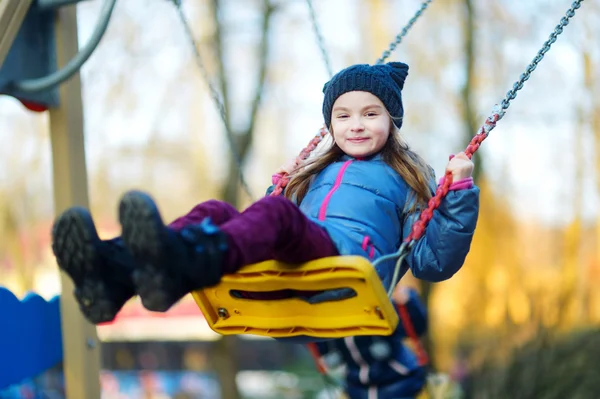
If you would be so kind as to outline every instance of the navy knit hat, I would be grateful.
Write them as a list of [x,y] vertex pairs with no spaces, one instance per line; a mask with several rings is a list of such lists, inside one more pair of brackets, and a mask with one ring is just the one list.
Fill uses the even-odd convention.
[[339,72],[328,82],[324,85],[323,92],[325,96],[323,103],[323,114],[326,126],[330,129],[331,123],[331,117],[333,105],[339,96],[352,91],[363,91],[371,93],[380,99],[392,117],[395,125],[400,128],[402,124],[402,118],[404,113],[403,109],[401,93],[406,78],[408,74],[408,65],[400,62],[391,62],[386,64],[371,65],[365,64],[353,65]]

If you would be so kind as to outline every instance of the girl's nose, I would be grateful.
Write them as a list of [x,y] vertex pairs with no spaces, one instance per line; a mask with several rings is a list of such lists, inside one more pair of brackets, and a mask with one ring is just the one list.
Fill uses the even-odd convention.
[[362,131],[364,130],[364,126],[360,118],[356,118],[352,120],[351,129],[351,131],[356,132]]

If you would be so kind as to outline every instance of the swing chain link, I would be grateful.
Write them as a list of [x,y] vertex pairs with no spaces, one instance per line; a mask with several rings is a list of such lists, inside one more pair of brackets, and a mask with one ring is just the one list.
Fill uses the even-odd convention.
[[502,109],[505,110],[510,106],[510,101],[516,98],[518,90],[521,90],[525,82],[530,78],[530,74],[534,71],[539,63],[544,57],[551,47],[556,41],[558,36],[562,33],[565,26],[568,25],[569,21],[575,14],[575,10],[579,9],[583,0],[575,0],[572,4],[571,8],[566,12],[565,17],[561,18],[560,23],[555,28],[543,46],[526,69],[526,71],[521,75],[519,80],[515,82],[512,89],[508,91],[506,96],[501,103]]
[[323,36],[317,18],[315,10],[313,4],[312,0],[306,0],[312,25],[313,30],[315,34],[319,48],[321,52],[329,77],[333,77],[333,70],[328,53],[326,49]]
[[255,199],[252,192],[244,176],[243,171],[242,161],[238,152],[234,134],[233,133],[228,120],[226,108],[220,94],[211,82],[210,77],[199,50],[198,44],[194,37],[194,34],[188,21],[183,9],[181,0],[171,0],[176,8],[180,21],[184,27],[185,35],[193,51],[195,61],[207,85],[213,100],[218,110],[226,131],[229,146],[239,174],[240,183],[251,200]]
[[[520,79],[508,93],[506,98],[502,101],[500,105],[495,105],[491,114],[466,148],[465,153],[470,159],[490,133],[495,128],[496,124],[504,115],[506,110],[510,106],[510,101],[516,97],[516,92],[521,89],[530,76],[551,46],[562,32],[564,27],[569,23],[569,19],[575,15],[575,10],[579,9],[583,0],[576,0],[557,26],[536,56],[531,64],[526,68],[526,72],[522,74]],[[446,172],[444,182],[437,188],[436,193],[428,202],[428,207],[421,212],[418,220],[414,222],[411,228],[411,232],[400,247],[398,251],[393,254],[382,257],[381,260],[386,260],[393,256],[397,259],[393,276],[388,292],[390,299],[395,287],[401,277],[402,263],[416,242],[422,237],[429,222],[433,216],[433,211],[440,206],[442,200],[447,194],[452,181],[452,176],[451,172]]]
[[406,35],[410,29],[419,18],[433,0],[427,0],[422,3],[420,8],[396,37],[394,41],[390,45],[388,49],[384,51],[381,57],[376,62],[376,64],[382,64],[391,54],[401,42]]

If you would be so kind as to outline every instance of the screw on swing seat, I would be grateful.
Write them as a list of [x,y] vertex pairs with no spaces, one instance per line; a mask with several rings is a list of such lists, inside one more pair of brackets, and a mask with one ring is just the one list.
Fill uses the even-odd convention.
[[218,316],[222,319],[226,319],[229,318],[229,314],[227,310],[228,309],[223,308],[219,308],[217,312]]

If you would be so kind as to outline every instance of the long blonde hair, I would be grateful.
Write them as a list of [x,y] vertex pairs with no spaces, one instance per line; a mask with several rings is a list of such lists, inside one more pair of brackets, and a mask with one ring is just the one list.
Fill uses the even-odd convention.
[[[410,212],[414,211],[418,208],[424,207],[432,196],[430,183],[433,178],[433,169],[401,139],[398,129],[391,123],[390,132],[387,142],[380,151],[382,160],[398,173],[411,189],[408,201],[410,205],[405,211]],[[285,190],[285,196],[299,204],[304,198],[314,177],[332,163],[339,159],[344,153],[334,141],[329,149],[322,155],[304,165],[292,174],[291,178]]]

